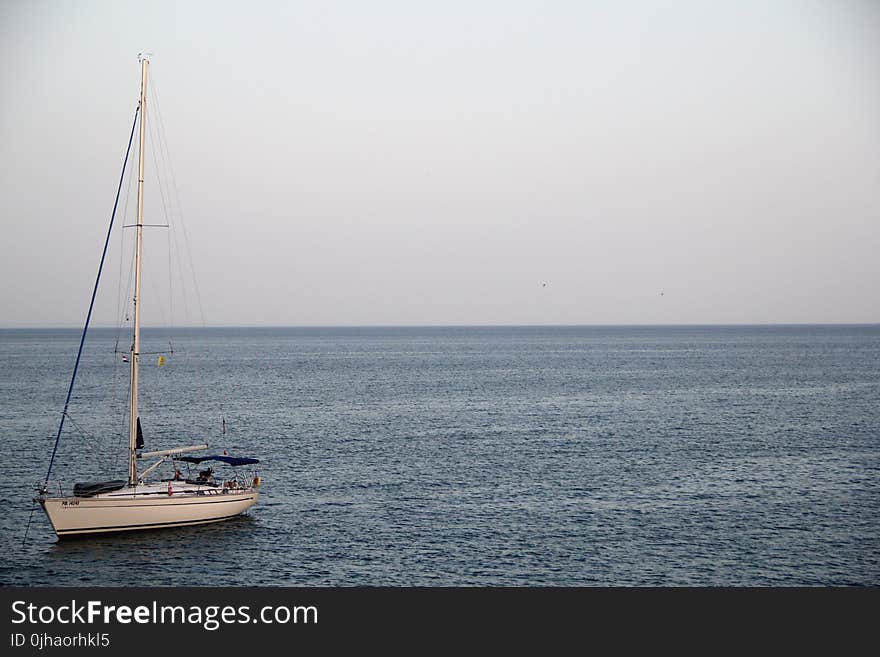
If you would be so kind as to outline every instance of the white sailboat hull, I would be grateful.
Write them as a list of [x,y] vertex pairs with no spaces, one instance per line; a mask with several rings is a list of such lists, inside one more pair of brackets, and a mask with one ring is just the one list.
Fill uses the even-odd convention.
[[185,485],[169,495],[166,484],[154,484],[91,497],[45,497],[38,500],[46,513],[59,539],[78,536],[167,528],[218,522],[240,515],[256,503],[258,495],[257,488],[237,489],[226,489],[218,487],[206,487],[192,488]]

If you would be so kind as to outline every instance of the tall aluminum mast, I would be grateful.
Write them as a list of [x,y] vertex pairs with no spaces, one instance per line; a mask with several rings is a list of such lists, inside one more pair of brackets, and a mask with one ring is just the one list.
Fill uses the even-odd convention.
[[144,169],[146,112],[146,93],[148,60],[147,55],[139,55],[142,66],[142,76],[140,96],[139,163],[138,168],[136,242],[135,269],[135,280],[133,301],[134,305],[134,327],[130,361],[130,425],[129,448],[129,486],[135,486],[138,480],[137,465],[138,391],[138,375],[140,348],[140,290],[142,247]]

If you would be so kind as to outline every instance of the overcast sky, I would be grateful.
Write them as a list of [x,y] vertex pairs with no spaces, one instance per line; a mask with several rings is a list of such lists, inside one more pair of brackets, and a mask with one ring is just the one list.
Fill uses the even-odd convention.
[[[3,0],[0,4],[0,226],[0,326],[80,326],[90,294],[138,94],[140,50],[152,51],[151,69],[208,325],[571,324],[880,322],[880,3],[867,1],[607,2],[452,2],[52,2]],[[111,259],[96,322],[114,324],[120,265]],[[151,228],[145,237],[148,265],[167,261],[167,232]],[[145,222],[164,222],[159,190],[147,188]],[[144,290],[145,323],[159,323],[149,290],[168,286],[158,281]],[[193,307],[177,323],[201,322]]]

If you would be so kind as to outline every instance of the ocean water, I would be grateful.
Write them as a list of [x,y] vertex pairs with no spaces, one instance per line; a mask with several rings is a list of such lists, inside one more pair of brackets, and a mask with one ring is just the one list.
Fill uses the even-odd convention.
[[[141,413],[148,450],[208,441],[214,448],[261,459],[262,498],[248,515],[222,524],[58,543],[39,507],[33,514],[26,544],[22,541],[32,509],[33,484],[44,478],[79,338],[76,330],[0,330],[0,472],[5,502],[0,524],[0,583],[7,585],[492,585],[697,585],[880,585],[880,326],[211,329],[174,331],[172,344],[162,332],[146,330]],[[52,477],[69,490],[75,481],[125,476],[127,371],[110,330],[94,330],[91,336]]]

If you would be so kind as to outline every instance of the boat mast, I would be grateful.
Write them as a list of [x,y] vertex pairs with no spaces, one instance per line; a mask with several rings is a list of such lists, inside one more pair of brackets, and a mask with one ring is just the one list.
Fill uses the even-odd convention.
[[138,387],[138,374],[140,347],[140,290],[142,247],[144,169],[146,112],[146,94],[148,59],[146,55],[141,54],[142,75],[140,95],[139,161],[138,170],[136,242],[135,269],[135,280],[133,301],[134,307],[134,326],[130,360],[130,424],[129,447],[129,486],[135,486],[138,480],[137,465]]

